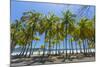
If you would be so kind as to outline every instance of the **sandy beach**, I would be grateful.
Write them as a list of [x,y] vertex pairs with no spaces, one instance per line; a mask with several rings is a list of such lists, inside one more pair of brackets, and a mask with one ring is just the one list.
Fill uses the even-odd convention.
[[[54,64],[67,63],[71,63],[84,62],[90,62],[95,61],[95,57],[86,57],[79,59],[65,59],[67,60],[61,59],[59,57],[59,59],[55,57],[51,57],[55,60],[49,60],[49,58],[45,58],[47,57],[43,58],[34,58],[36,59],[32,58],[23,58],[11,59],[11,67],[13,67],[18,66],[16,67],[21,66],[25,66],[38,65],[50,64]],[[45,61],[42,60],[42,61],[39,60],[44,59]],[[39,63],[39,61],[40,61],[40,62]]]

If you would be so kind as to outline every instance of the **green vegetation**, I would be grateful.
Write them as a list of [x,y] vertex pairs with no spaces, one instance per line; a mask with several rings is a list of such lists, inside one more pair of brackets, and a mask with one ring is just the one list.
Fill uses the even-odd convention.
[[[18,57],[31,57],[31,55],[34,55],[34,50],[32,49],[35,49],[37,44],[40,40],[40,36],[44,34],[44,39],[45,37],[44,44],[41,45],[40,48],[43,49],[43,53],[42,58],[45,57],[46,56],[50,57],[51,56],[58,56],[63,55],[64,60],[65,59],[68,59],[70,55],[75,55],[79,54],[77,46],[79,46],[80,52],[82,54],[85,56],[90,56],[90,55],[94,56],[94,54],[91,50],[91,48],[95,49],[95,17],[94,17],[91,19],[89,19],[85,17],[80,18],[78,22],[76,19],[77,15],[74,14],[69,10],[62,12],[62,18],[61,18],[57,16],[53,13],[49,13],[48,15],[44,15],[38,12],[34,11],[24,12],[22,18],[21,16],[20,20],[16,20],[15,22],[11,23],[11,51],[12,53],[16,46],[20,46],[22,49]],[[56,50],[60,49],[61,49],[61,45],[63,45],[63,51],[62,53],[60,50],[58,51]],[[70,46],[71,50],[70,49],[70,53],[68,53],[68,45]],[[54,49],[57,51],[54,53],[52,53],[51,49]],[[45,53],[47,46],[48,48],[48,52],[47,54]],[[75,47],[76,53],[74,53],[74,45]],[[88,46],[88,48],[84,47],[87,46]],[[64,51],[65,49],[66,51],[65,53]],[[40,54],[39,52],[39,56],[41,56]],[[72,43],[74,42],[75,44]],[[29,55],[28,53],[29,50]],[[82,50],[83,48],[83,52]],[[44,59],[40,59],[42,60]],[[68,43],[69,41],[69,44]],[[33,47],[35,48],[32,48]]]

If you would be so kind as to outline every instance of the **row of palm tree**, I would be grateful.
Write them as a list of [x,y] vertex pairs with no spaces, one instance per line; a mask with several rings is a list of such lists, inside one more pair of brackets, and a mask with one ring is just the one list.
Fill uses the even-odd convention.
[[[20,20],[16,20],[16,21],[11,23],[11,52],[13,53],[14,49],[15,51],[16,46],[20,46],[21,47],[21,51],[19,55],[21,57],[31,57],[29,56],[34,55],[34,49],[36,49],[36,47],[41,38],[41,36],[44,36],[44,44],[41,44],[40,48],[41,48],[43,52],[42,57],[46,56],[47,54],[48,56],[55,55],[61,55],[62,53],[66,55],[65,56],[64,58],[68,58],[68,55],[71,54],[76,54],[80,53],[77,51],[81,51],[79,52],[85,55],[92,54],[93,54],[92,49],[96,48],[95,47],[95,16],[91,19],[86,18],[88,17],[83,17],[78,20],[78,22],[76,18],[78,16],[74,14],[70,11],[69,10],[62,12],[62,17],[59,17],[53,13],[48,13],[48,15],[45,15],[41,13],[34,11],[32,11],[24,12],[22,18],[21,16]],[[51,51],[54,49],[56,52]],[[62,48],[63,52],[61,52],[61,50]],[[70,49],[70,52],[67,51]],[[48,51],[46,54],[47,49]],[[28,53],[29,51],[29,55]]]

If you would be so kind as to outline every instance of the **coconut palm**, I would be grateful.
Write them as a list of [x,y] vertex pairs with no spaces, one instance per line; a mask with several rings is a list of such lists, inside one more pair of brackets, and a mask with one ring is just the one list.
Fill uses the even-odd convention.
[[[32,33],[30,35],[30,39],[31,41],[29,45],[31,46],[30,51],[29,57],[32,53],[31,50],[32,52],[32,45],[34,37],[34,36],[38,30],[38,28],[37,30],[38,24],[41,20],[41,14],[37,12],[33,11],[34,12],[30,11],[28,12],[24,12],[22,18],[21,17],[22,22],[26,24],[26,28],[29,28],[30,31],[28,32]],[[27,51],[28,51],[28,50],[27,49]],[[27,54],[27,53],[26,52],[26,54]]]
[[[93,36],[93,40],[94,39],[93,34],[94,36],[94,32],[93,29],[94,31],[93,27],[93,23],[91,22],[92,21],[86,18],[82,18],[84,19],[81,19],[79,24],[80,28],[80,37],[83,43],[83,46],[84,54],[87,52],[86,47],[87,40],[93,41],[91,40]],[[87,46],[88,46],[88,45],[87,44]]]
[[68,35],[68,28],[70,23],[74,21],[75,15],[73,14],[68,10],[68,11],[63,12],[63,17],[62,21],[64,25],[65,29],[64,27],[64,31],[66,34],[65,38],[66,44],[65,43],[66,49],[66,59],[67,57],[67,48],[68,50],[67,45],[67,41],[68,37],[67,39]]
[[49,56],[51,53],[51,49],[50,51],[51,47],[51,42],[53,37],[55,37],[55,35],[54,35],[56,32],[56,26],[55,26],[58,21],[59,23],[59,17],[58,17],[55,15],[51,13],[47,16],[47,21],[49,25],[47,33],[47,37],[49,38],[49,43],[48,41],[49,45],[48,44],[49,52]]
[[17,45],[17,40],[18,38],[17,37],[19,33],[21,30],[21,22],[17,20],[16,19],[14,24],[13,22],[11,25],[11,51],[13,51],[13,50]]

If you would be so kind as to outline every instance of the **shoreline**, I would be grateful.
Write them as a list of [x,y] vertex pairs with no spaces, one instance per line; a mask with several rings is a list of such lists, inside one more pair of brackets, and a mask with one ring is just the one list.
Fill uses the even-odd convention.
[[[27,58],[26,60],[21,61],[21,59],[19,59],[19,62],[13,63],[11,62],[11,66],[11,67],[20,66],[25,66],[38,65],[42,65],[55,64],[60,64],[67,63],[65,64],[70,63],[74,63],[87,62],[91,62],[95,61],[95,57],[85,57],[81,59],[73,59],[71,60],[67,59],[63,62],[62,63],[63,59],[57,59],[54,61],[45,61],[44,63],[40,62],[33,62],[35,61],[31,58]],[[12,62],[12,60],[13,60],[15,59],[11,59]],[[18,60],[17,58],[16,60]]]
[[[66,55],[65,51],[64,54],[61,50],[60,52],[62,53],[57,52],[59,53],[56,55],[53,50],[50,55],[45,53],[45,55],[43,55],[43,51],[41,51],[36,53],[34,51],[34,54],[29,57],[28,56],[29,54],[26,55],[26,56],[12,55],[11,56],[11,67],[20,66],[30,66],[34,65],[32,66],[37,65],[42,65],[55,64],[70,63],[76,63],[80,62],[78,63],[83,62],[90,62],[95,61],[95,52],[90,53],[92,52],[84,54],[83,52],[81,53],[67,53],[67,58]],[[68,59],[65,59],[66,58]]]
[[[43,54],[43,53],[42,49],[41,51],[36,51],[32,52],[35,54],[33,55]],[[20,52],[20,51],[14,51],[14,52],[10,54],[13,56],[21,53]],[[64,51],[65,54],[66,52],[66,50],[64,50],[62,50],[61,48],[60,52],[63,53],[63,51]],[[52,50],[51,53],[53,54],[54,53],[55,55],[56,51],[54,50]],[[95,49],[90,50],[93,52],[95,52]],[[68,50],[67,49],[67,53],[70,53],[70,50]],[[47,52],[49,51],[45,51],[45,54],[49,53]],[[77,50],[78,53],[80,53],[80,50]],[[59,50],[57,50],[57,53],[59,53]],[[76,53],[76,50],[74,50],[74,53]],[[84,52],[84,50],[81,51]],[[26,53],[29,54],[29,53],[30,52]],[[72,52],[72,51],[71,50],[71,52]]]

